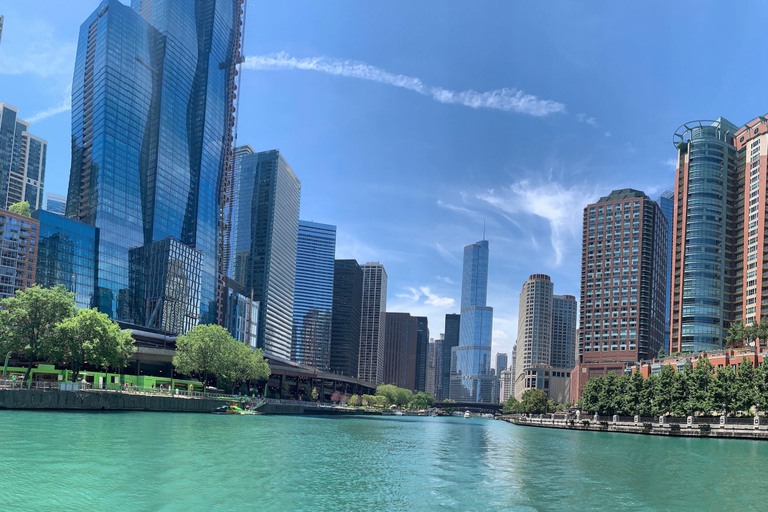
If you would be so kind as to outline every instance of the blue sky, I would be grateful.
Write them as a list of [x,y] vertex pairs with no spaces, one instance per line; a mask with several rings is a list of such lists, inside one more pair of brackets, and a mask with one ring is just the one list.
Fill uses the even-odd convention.
[[[279,148],[302,181],[302,218],[338,225],[337,257],[383,262],[389,275],[388,310],[429,316],[432,337],[442,331],[445,313],[459,311],[462,247],[482,238],[483,220],[490,245],[489,305],[494,307],[494,351],[511,351],[517,331],[518,297],[522,284],[532,272],[551,275],[556,293],[579,295],[581,208],[614,188],[635,187],[654,197],[673,183],[673,132],[683,122],[722,116],[739,125],[768,111],[760,52],[768,4],[747,1],[736,8],[718,2],[443,2],[265,2],[249,0],[238,141],[260,150]],[[0,48],[0,100],[21,109],[20,117],[33,121],[32,132],[49,141],[46,192],[66,193],[69,169],[70,119],[68,101],[79,24],[99,5],[97,1],[5,1],[0,6],[6,20]]]

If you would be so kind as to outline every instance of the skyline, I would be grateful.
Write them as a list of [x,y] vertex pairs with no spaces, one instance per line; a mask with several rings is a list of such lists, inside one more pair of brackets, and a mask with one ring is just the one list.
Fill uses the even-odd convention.
[[[499,6],[504,24],[470,10],[441,11],[434,23],[423,25],[434,12],[434,5],[408,6],[409,16],[396,17],[405,4],[378,7],[364,19],[363,8],[343,3],[322,8],[308,4],[286,25],[271,26],[263,20],[288,19],[286,6],[249,4],[245,54],[249,56],[243,72],[238,144],[251,144],[257,152],[278,148],[296,169],[304,189],[301,218],[340,226],[336,257],[381,262],[389,272],[389,310],[429,316],[433,338],[443,331],[444,313],[459,313],[461,248],[481,238],[483,219],[492,248],[488,305],[495,307],[493,352],[510,352],[516,335],[518,294],[524,281],[532,273],[551,274],[561,293],[577,295],[582,207],[615,189],[632,187],[654,197],[674,180],[672,134],[678,125],[694,119],[725,117],[740,125],[761,112],[755,83],[746,84],[738,98],[724,94],[742,58],[726,48],[688,56],[681,63],[672,49],[686,46],[696,32],[715,26],[748,34],[766,8],[758,4],[751,20],[738,20],[726,9],[714,6],[711,14],[698,13],[692,27],[664,26],[685,11],[685,4],[652,13],[637,6],[579,7],[562,6],[542,16],[542,6]],[[31,122],[33,132],[49,142],[45,192],[64,194],[69,173],[70,119],[65,102],[71,83],[78,26],[100,2],[62,6],[52,3],[6,6],[0,62],[5,102],[19,109],[21,118]],[[686,76],[726,50],[729,56],[722,75],[702,81],[694,94]],[[535,52],[519,53],[515,45],[538,30],[547,35],[559,30],[569,42],[566,48],[544,40]],[[385,30],[396,30],[409,51],[392,56]],[[459,33],[453,28],[465,23],[481,23],[486,33]],[[645,42],[639,34],[654,31],[659,37]],[[755,36],[744,36],[738,47],[747,47]],[[580,32],[602,33],[600,41]],[[317,27],[317,19],[328,20],[327,27]],[[497,29],[511,23],[508,34]]]

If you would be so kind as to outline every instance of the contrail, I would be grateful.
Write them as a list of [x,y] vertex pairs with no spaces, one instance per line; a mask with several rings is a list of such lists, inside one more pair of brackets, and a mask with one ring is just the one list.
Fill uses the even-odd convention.
[[543,100],[535,96],[513,88],[505,88],[484,92],[479,92],[472,90],[454,91],[435,86],[426,85],[420,79],[404,75],[391,73],[377,67],[361,62],[334,59],[322,56],[302,59],[298,59],[285,52],[247,57],[243,65],[244,69],[267,70],[292,69],[318,71],[324,73],[372,81],[410,90],[432,98],[440,103],[457,104],[477,109],[484,108],[520,113],[539,117],[565,112],[565,104],[550,100]]

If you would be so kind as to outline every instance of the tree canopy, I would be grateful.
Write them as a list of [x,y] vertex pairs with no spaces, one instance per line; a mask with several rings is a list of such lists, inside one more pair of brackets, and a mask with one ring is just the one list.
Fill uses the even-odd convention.
[[504,413],[515,413],[538,414],[548,412],[555,412],[555,405],[553,401],[549,400],[545,391],[536,389],[529,389],[524,392],[519,402],[514,396],[510,396],[508,400],[504,403],[503,410]]
[[20,215],[27,217],[31,217],[30,208],[30,204],[26,201],[22,201],[10,205],[8,208],[8,211]]

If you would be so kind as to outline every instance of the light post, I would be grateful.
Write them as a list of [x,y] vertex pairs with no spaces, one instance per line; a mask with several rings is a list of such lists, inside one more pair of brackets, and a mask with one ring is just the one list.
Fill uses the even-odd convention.
[[726,404],[724,401],[722,404],[723,411],[723,415],[724,417],[727,416]]
[[6,354],[3,372],[3,376],[4,378],[7,374],[7,370],[9,362],[9,359],[12,352],[10,351]]

